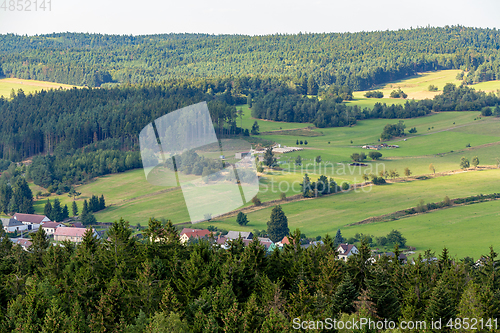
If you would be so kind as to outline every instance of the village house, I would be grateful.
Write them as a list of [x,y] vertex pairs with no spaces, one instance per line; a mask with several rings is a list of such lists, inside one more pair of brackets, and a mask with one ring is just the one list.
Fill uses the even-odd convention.
[[[54,235],[54,240],[57,241],[61,241],[68,240],[75,243],[81,243],[83,237],[87,229],[85,228],[66,227],[62,227],[60,228],[56,228]],[[94,236],[99,237],[98,233],[93,229],[92,229]]]
[[244,240],[251,240],[253,239],[253,235],[252,232],[247,232],[233,231],[229,231],[227,235],[225,235],[226,238],[230,240],[234,240],[239,238],[240,237]]
[[12,239],[12,242],[15,244],[17,244],[22,247],[23,250],[28,251],[29,248],[32,244],[31,240],[23,238],[19,238],[15,239]]
[[30,214],[26,214],[16,213],[13,217],[13,218],[22,223],[28,226],[28,230],[37,230],[40,226],[42,224],[46,222],[51,222],[51,220],[47,217],[43,215]]
[[358,249],[357,248],[354,244],[349,244],[345,243],[347,244],[340,244],[338,248],[337,249],[338,254],[339,252],[338,259],[343,259],[341,260],[347,261],[348,258],[353,255],[359,253]]
[[290,245],[290,242],[288,237],[286,236],[279,242],[275,243],[276,246],[280,248],[281,248],[285,245]]
[[65,227],[65,225],[61,223],[55,222],[47,222],[41,225],[47,235],[53,235],[58,227]]
[[189,241],[190,238],[198,239],[201,238],[208,237],[211,232],[209,230],[205,229],[195,229],[185,228],[181,231],[180,236],[180,244],[184,244]]
[[20,232],[24,230],[28,230],[28,226],[15,219],[11,218],[1,218],[2,225],[4,230],[9,233]]

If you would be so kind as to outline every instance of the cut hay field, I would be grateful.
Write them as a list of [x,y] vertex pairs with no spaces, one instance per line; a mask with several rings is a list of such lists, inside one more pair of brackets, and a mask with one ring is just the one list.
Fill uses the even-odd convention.
[[[436,95],[442,93],[442,90],[446,83],[453,83],[460,86],[461,81],[455,79],[460,70],[442,70],[438,71],[420,73],[406,79],[399,80],[370,89],[370,91],[377,90],[383,92],[384,98],[379,99],[375,98],[366,98],[364,96],[367,91],[358,91],[353,93],[354,101],[345,102],[349,105],[357,105],[362,108],[367,107],[373,107],[374,103],[399,104],[403,104],[407,100],[401,99],[395,99],[389,98],[391,92],[400,88],[408,95],[407,99],[431,99]],[[470,86],[477,90],[482,90],[486,92],[496,92],[500,87],[500,81],[495,81],[484,82],[476,84]],[[433,92],[427,90],[431,84],[437,87],[439,91]]]
[[17,93],[19,89],[23,90],[25,94],[32,93],[43,90],[57,89],[61,88],[66,89],[70,89],[77,86],[68,85],[50,82],[33,80],[29,80],[13,78],[0,78],[0,95],[6,98],[10,97],[12,89]]

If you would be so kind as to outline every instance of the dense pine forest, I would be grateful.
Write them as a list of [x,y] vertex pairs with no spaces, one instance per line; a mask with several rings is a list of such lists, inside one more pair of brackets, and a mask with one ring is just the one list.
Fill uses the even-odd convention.
[[65,33],[36,36],[0,35],[0,74],[26,79],[34,79],[94,87],[115,83],[139,83],[184,78],[235,77],[254,75],[300,78],[313,76],[320,86],[334,84],[340,86],[346,85],[355,90],[364,90],[374,85],[406,77],[420,71],[444,69],[463,69],[471,73],[465,80],[469,83],[500,79],[500,60],[497,53],[500,48],[500,32],[495,29],[483,29],[458,26],[429,27],[406,30],[367,32],[253,36],[237,35],[177,34],[138,36]]
[[[336,258],[335,241],[326,235],[321,246],[300,247],[300,231],[295,231],[290,237],[292,244],[268,254],[256,239],[245,248],[241,239],[233,242],[227,251],[205,240],[192,241],[186,245],[180,244],[177,232],[171,223],[151,219],[142,239],[131,237],[131,230],[123,219],[110,226],[107,239],[97,239],[89,230],[78,247],[66,242],[61,246],[50,246],[42,228],[32,237],[33,244],[28,252],[12,244],[0,229],[0,306],[4,315],[0,317],[0,332],[291,332],[298,321],[317,322],[329,318],[348,322],[362,317],[376,321],[392,320],[397,323],[402,321],[427,320],[427,329],[418,331],[430,331],[430,321],[441,318],[443,328],[449,331],[450,320],[457,317],[483,319],[483,331],[494,328],[500,314],[500,282],[496,254],[492,249],[477,265],[470,257],[460,260],[450,258],[445,248],[434,262],[432,252],[407,265],[384,256],[374,264],[369,260],[371,253],[367,243],[362,241],[358,253],[345,262]],[[384,331],[364,328],[363,332]],[[327,332],[321,329],[308,331]]]

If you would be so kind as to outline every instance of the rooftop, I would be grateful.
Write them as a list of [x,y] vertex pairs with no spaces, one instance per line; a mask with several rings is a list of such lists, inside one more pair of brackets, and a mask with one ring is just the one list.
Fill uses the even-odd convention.
[[14,219],[15,219],[22,222],[28,222],[32,223],[39,224],[45,219],[49,220],[50,221],[46,216],[42,215],[30,214],[25,214],[17,213],[14,215]]

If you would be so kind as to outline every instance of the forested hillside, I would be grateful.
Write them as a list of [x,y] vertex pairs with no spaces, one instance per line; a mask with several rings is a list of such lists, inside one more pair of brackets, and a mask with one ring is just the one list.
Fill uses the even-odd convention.
[[178,34],[137,36],[126,36],[91,34],[61,33],[39,36],[0,35],[0,74],[19,78],[43,80],[78,85],[98,86],[110,82],[122,82],[139,83],[150,80],[158,81],[167,79],[258,75],[295,78],[297,83],[304,77],[314,76],[319,85],[333,84],[349,86],[355,90],[363,90],[377,84],[403,78],[416,72],[441,69],[463,69],[471,72],[464,80],[468,83],[500,79],[500,60],[497,53],[500,48],[500,32],[495,29],[481,29],[458,26],[439,28],[420,28],[407,30],[345,33],[250,36],[238,35]]
[[[330,237],[323,237],[324,244],[303,249],[300,245],[300,231],[290,235],[290,245],[285,245],[283,251],[275,250],[268,255],[256,237],[246,248],[241,239],[233,241],[227,251],[204,240],[190,242],[187,246],[180,244],[177,232],[171,224],[151,219],[142,239],[133,238],[128,223],[121,220],[112,224],[105,239],[96,239],[89,230],[77,248],[66,240],[63,246],[50,246],[42,227],[33,237],[30,252],[13,245],[0,228],[0,307],[5,315],[0,317],[0,332],[200,332],[293,332],[299,322],[321,321],[328,318],[344,321],[359,321],[360,317],[376,321],[394,321],[394,325],[407,321],[427,321],[427,330],[416,329],[421,332],[429,331],[430,321],[440,319],[444,328],[457,327],[464,320],[476,321],[476,327],[481,331],[497,330],[500,305],[499,279],[497,253],[484,249],[486,255],[477,266],[472,259],[454,260],[445,248],[435,262],[431,260],[433,255],[430,251],[416,259],[415,264],[404,264],[384,256],[375,263],[370,262],[371,250],[363,240],[357,253],[346,262],[337,259],[335,240]],[[384,331],[372,329],[366,332]]]
[[[0,127],[0,158],[18,160],[40,153],[50,153],[59,151],[64,154],[72,154],[74,150],[99,141],[118,137],[128,144],[121,147],[129,149],[138,144],[138,134],[146,124],[171,111],[202,101],[208,101],[209,109],[219,135],[236,134],[236,108],[230,104],[236,103],[230,92],[224,93],[226,88],[222,85],[222,93],[217,95],[204,94],[205,88],[198,87],[193,83],[190,87],[186,82],[178,83],[173,82],[168,84],[151,84],[142,86],[124,87],[109,89],[79,89],[50,91],[26,96],[21,90],[12,101],[0,99],[0,113],[2,120]],[[211,91],[218,91],[215,85]]]

